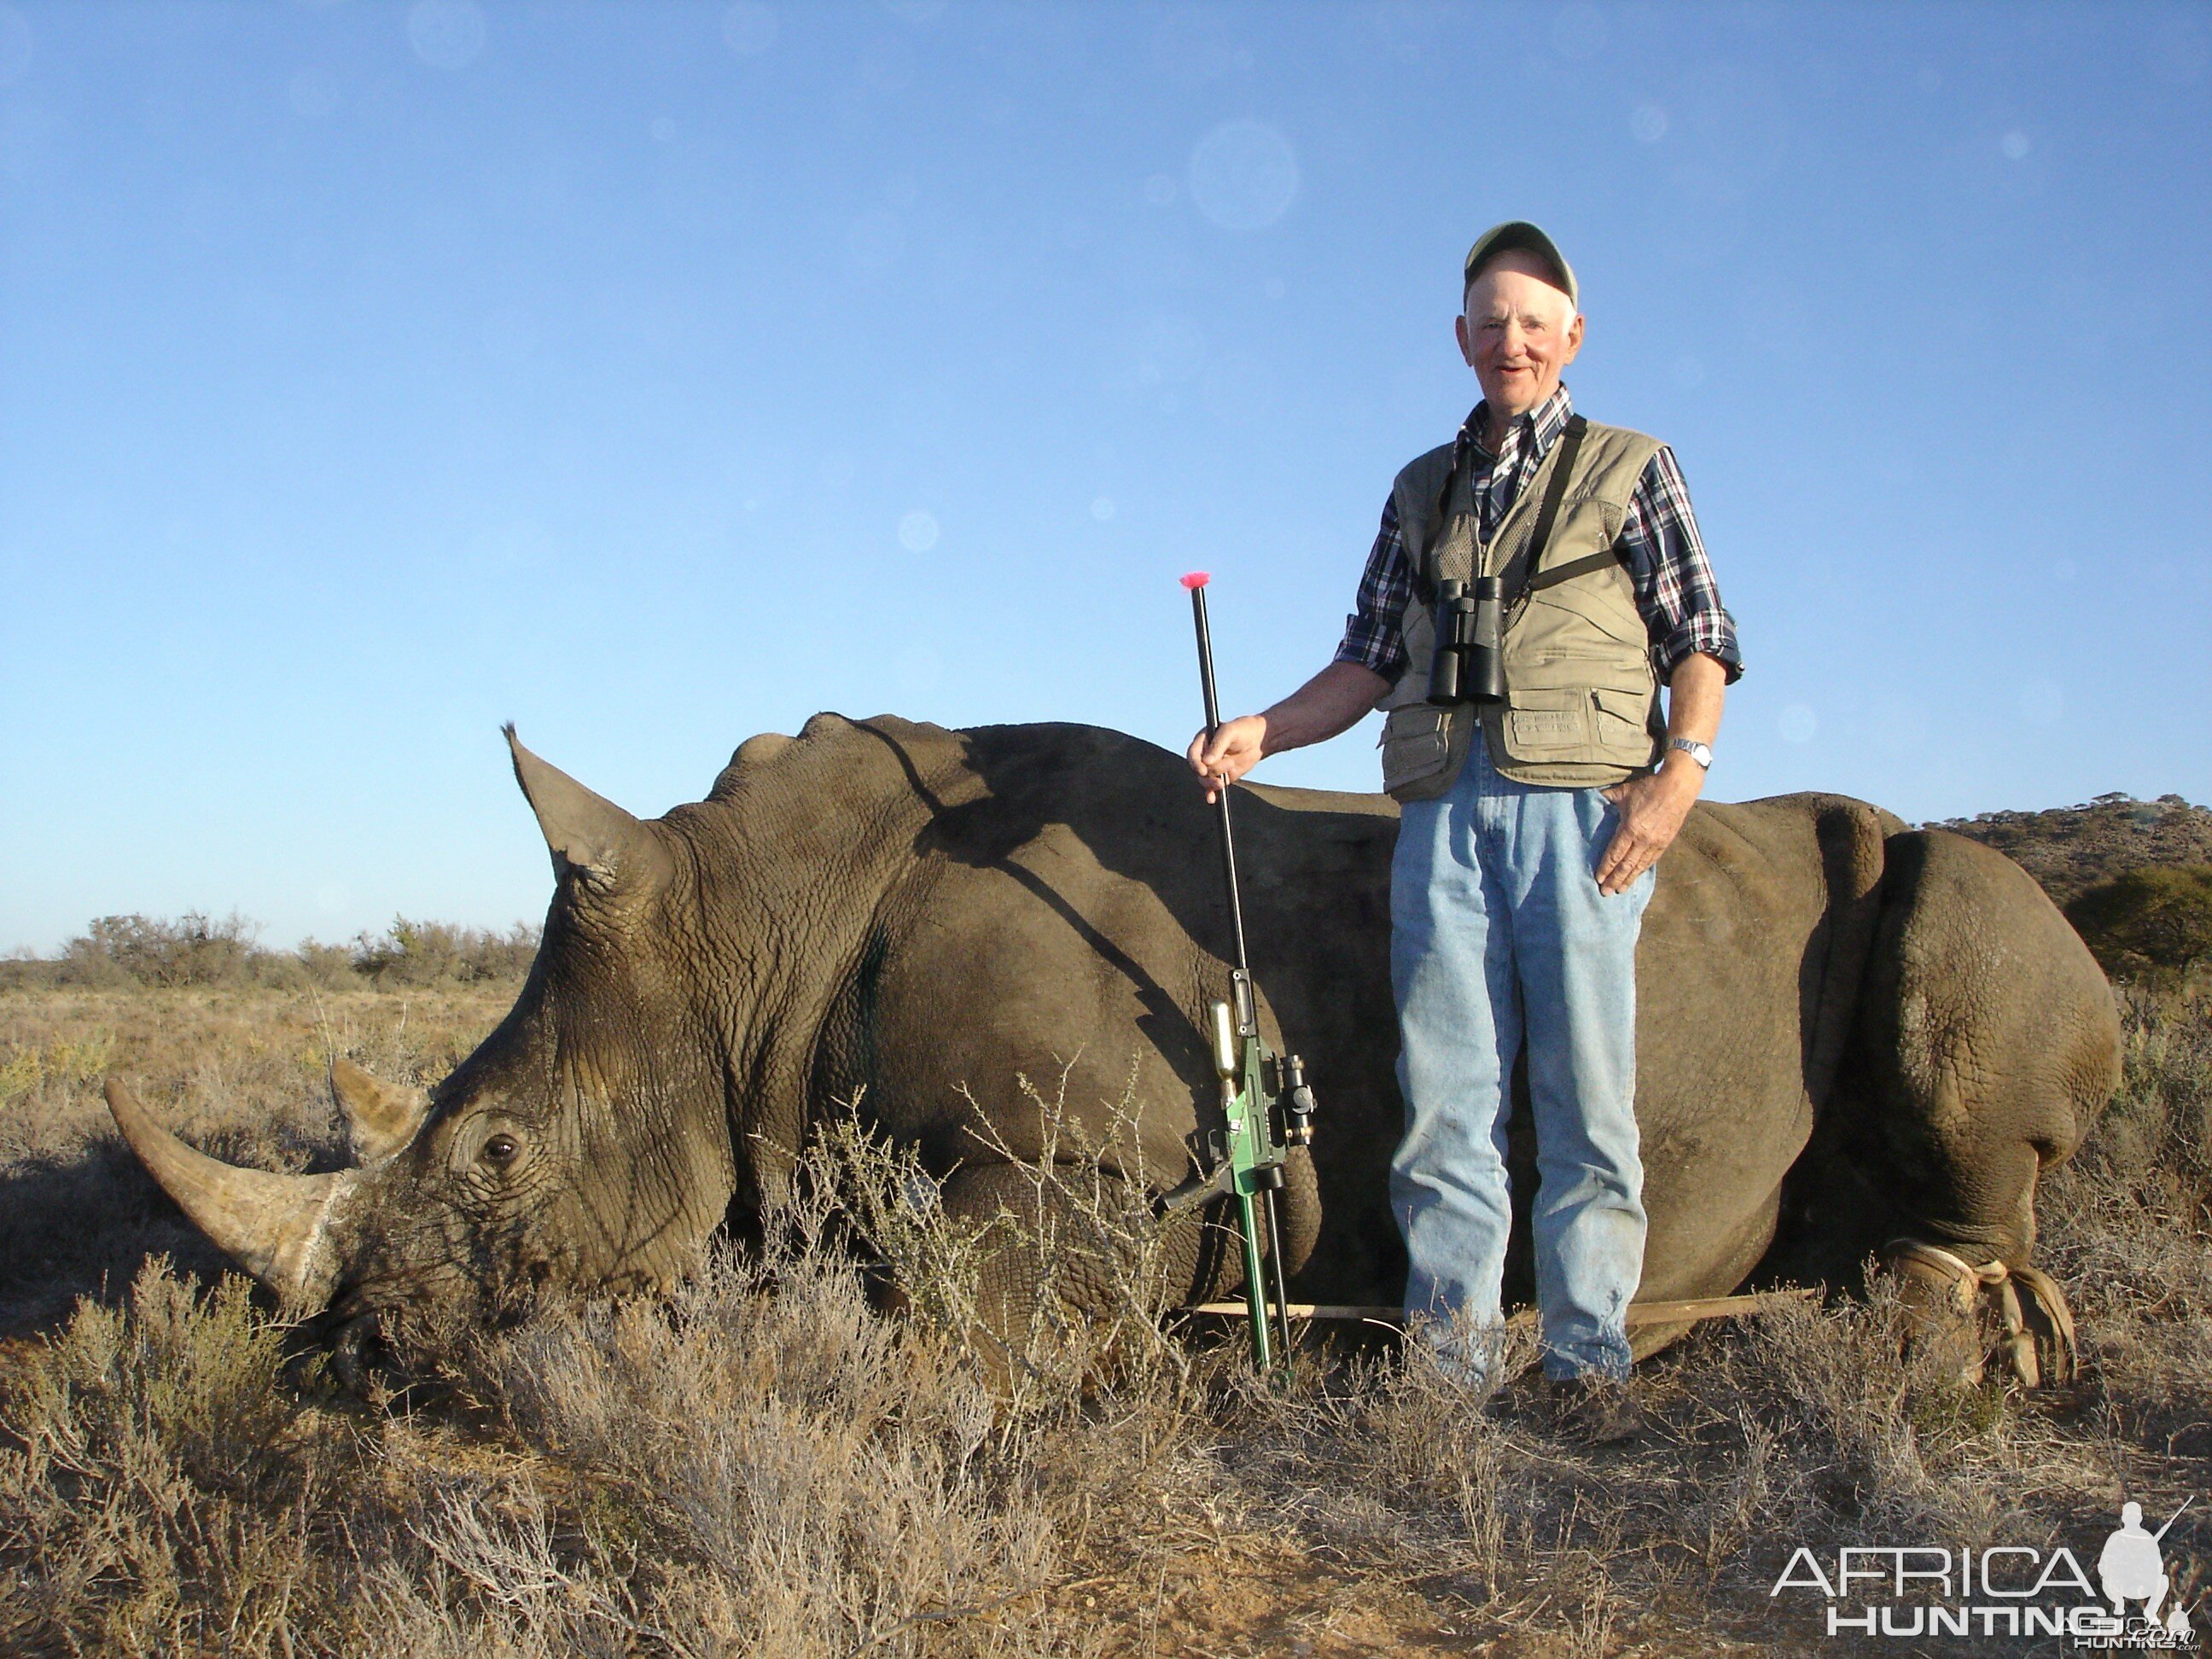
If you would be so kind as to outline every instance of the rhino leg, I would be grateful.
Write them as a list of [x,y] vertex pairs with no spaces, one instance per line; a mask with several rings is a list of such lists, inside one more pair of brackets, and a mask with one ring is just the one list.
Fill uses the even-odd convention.
[[[1009,1375],[1014,1353],[1035,1330],[1049,1329],[1065,1308],[1089,1316],[1137,1315],[1148,1320],[1166,1309],[1132,1307],[1132,1293],[1161,1296],[1170,1307],[1241,1289],[1240,1249],[1224,1202],[1182,1217],[1156,1223],[1139,1194],[1124,1191],[1120,1178],[1083,1166],[1063,1166],[1063,1181],[1041,1184],[1031,1172],[1006,1163],[964,1167],[952,1174],[941,1188],[946,1214],[956,1223],[979,1229],[1007,1217],[1012,1228],[984,1262],[978,1286],[979,1346],[995,1370]],[[1285,1255],[1294,1266],[1311,1247],[1315,1231],[1310,1204],[1285,1205]],[[1132,1273],[1138,1232],[1146,1233],[1145,1246],[1164,1252],[1140,1273]],[[1313,1181],[1310,1162],[1294,1157],[1290,1184],[1293,1192]]]
[[2033,1190],[2039,1171],[2069,1158],[2117,1083],[2120,1032],[2108,984],[2077,936],[2024,870],[1986,848],[1942,831],[1912,831],[1888,838],[1881,920],[1841,1093],[1848,1099],[1845,1151],[1873,1188],[1887,1195],[1891,1233],[1932,1242],[1972,1261],[2026,1265],[2034,1243]]
[[1992,851],[1942,831],[1908,831],[1887,837],[1876,927],[1854,1023],[1820,1135],[1792,1179],[1793,1277],[1852,1285],[1870,1259],[1897,1273],[1918,1341],[1969,1378],[1994,1346],[2021,1379],[2063,1377],[2072,1368],[2071,1322],[2059,1287],[2028,1265],[2035,1241],[2034,1191],[2040,1172],[2070,1156],[2117,1084],[2121,1036],[2109,988],[2085,947],[2026,872]]

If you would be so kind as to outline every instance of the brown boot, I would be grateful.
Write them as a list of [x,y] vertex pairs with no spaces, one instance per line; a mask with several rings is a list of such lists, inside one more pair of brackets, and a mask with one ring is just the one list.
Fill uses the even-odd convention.
[[1615,1444],[1632,1438],[1643,1426],[1642,1413],[1631,1382],[1589,1370],[1571,1378],[1554,1381],[1551,1386],[1557,1414],[1557,1427],[1563,1436],[1584,1445]]

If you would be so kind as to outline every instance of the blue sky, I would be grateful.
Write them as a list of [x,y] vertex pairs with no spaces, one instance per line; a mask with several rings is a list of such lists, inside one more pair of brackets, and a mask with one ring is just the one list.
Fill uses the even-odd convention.
[[[241,908],[282,945],[421,915],[497,923],[543,912],[547,870],[496,725],[641,814],[699,796],[737,742],[825,708],[945,721],[1092,720],[1181,747],[1198,717],[1182,570],[1210,567],[1224,702],[1259,707],[1328,659],[1395,467],[1448,435],[1477,394],[1449,336],[1466,244],[1504,216],[1545,223],[1578,266],[1589,338],[1569,380],[1583,410],[1676,446],[1747,653],[1710,787],[1722,799],[1815,787],[1864,795],[1914,819],[2071,802],[2108,789],[2212,799],[2212,7],[2192,5],[1321,5],[252,3],[3,3],[0,33],[0,945],[50,949],[96,914]],[[1376,787],[1370,730],[1266,766],[1272,781]]]

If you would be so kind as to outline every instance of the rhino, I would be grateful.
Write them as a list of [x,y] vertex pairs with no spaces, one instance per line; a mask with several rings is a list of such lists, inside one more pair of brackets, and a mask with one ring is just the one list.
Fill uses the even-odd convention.
[[[642,822],[507,738],[516,776],[549,845],[556,882],[538,954],[511,1012],[428,1095],[396,1090],[340,1061],[331,1079],[359,1158],[356,1168],[291,1176],[221,1164],[160,1127],[118,1077],[107,1089],[113,1116],[141,1161],[208,1238],[271,1290],[289,1314],[342,1329],[423,1308],[485,1321],[539,1295],[665,1291],[718,1230],[754,1234],[823,1124],[858,1101],[869,1127],[919,1158],[951,1215],[983,1220],[1029,1191],[1017,1162],[1077,1149],[1105,1179],[1163,1189],[1190,1179],[1215,1091],[1204,1019],[1226,984],[1229,930],[1211,814],[1182,757],[1125,733],[1065,723],[963,729],[829,714],[742,744],[704,799]],[[1901,1239],[1986,1281],[2030,1262],[2038,1176],[2072,1153],[2117,1082],[2120,1038],[2112,991],[2080,939],[2023,870],[1983,846],[1840,796],[1812,793],[1698,806],[1660,866],[1638,951],[1638,1092],[1650,1230],[1640,1301],[1717,1297],[1758,1281],[1852,1283],[1868,1256]],[[1323,1106],[1315,1151],[1293,1153],[1281,1204],[1292,1295],[1321,1303],[1395,1303],[1405,1260],[1387,1205],[1387,1164],[1402,1127],[1387,951],[1395,805],[1384,796],[1240,784],[1234,793],[1249,951],[1266,1041],[1304,1054]],[[1178,1287],[1194,1301],[1235,1287],[1242,1263],[1198,1242],[1172,1259]],[[1037,1292],[1012,1262],[987,1278],[988,1318],[1012,1320]],[[1062,1076],[1070,1133],[1054,1134],[1018,1078]],[[1522,1217],[1536,1177],[1525,1115],[1516,1115],[1512,1164]],[[1509,1263],[1509,1297],[1532,1292],[1525,1230]],[[1640,1329],[1639,1358],[1680,1328]]]

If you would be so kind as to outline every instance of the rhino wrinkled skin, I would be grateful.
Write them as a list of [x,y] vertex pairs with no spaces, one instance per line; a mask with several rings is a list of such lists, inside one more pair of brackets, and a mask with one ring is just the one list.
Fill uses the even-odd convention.
[[[649,1291],[669,1286],[717,1227],[749,1231],[814,1127],[849,1101],[943,1178],[946,1208],[985,1218],[1027,1187],[969,1131],[978,1108],[1018,1156],[1042,1149],[1042,1122],[1016,1079],[1066,1080],[1066,1109],[1119,1170],[1168,1188],[1191,1172],[1190,1135],[1214,1097],[1202,1017],[1225,986],[1226,923],[1212,817],[1180,757],[1109,730],[1042,724],[968,730],[820,714],[795,739],[768,734],[743,744],[705,799],[641,823],[510,741],[517,774],[551,848],[557,881],[539,955],[512,1012],[426,1100],[341,1066],[334,1079],[364,1163],[331,1176],[280,1176],[216,1165],[166,1135],[117,1082],[109,1095],[132,1146],[199,1226],[301,1316],[426,1308],[482,1319],[538,1292]],[[2017,1266],[2032,1252],[2037,1173],[2071,1153],[2117,1081],[2119,1035],[2110,989],[2083,945],[2025,872],[1986,848],[1841,797],[1807,794],[1698,808],[1662,864],[1639,947],[1638,1105],[1650,1226],[1642,1300],[1727,1294],[1753,1278],[1849,1282],[1870,1252],[1902,1233]],[[1386,797],[1240,785],[1236,802],[1250,951],[1268,1042],[1305,1055],[1322,1108],[1314,1159],[1296,1154],[1284,1210],[1295,1295],[1321,1302],[1395,1302],[1405,1260],[1386,1206],[1386,1164],[1401,1127],[1388,962],[1388,883],[1396,811]],[[1230,1288],[1223,1251],[1194,1247],[1180,1262],[1194,1298]],[[1518,1213],[1535,1179],[1524,1108],[1512,1135]],[[1509,1266],[1509,1298],[1530,1294],[1525,1226]],[[1133,1081],[1139,1127],[1114,1141],[1114,1110]],[[1003,1316],[1029,1291],[1011,1280],[993,1285]],[[1674,1334],[1645,1329],[1639,1354]]]

